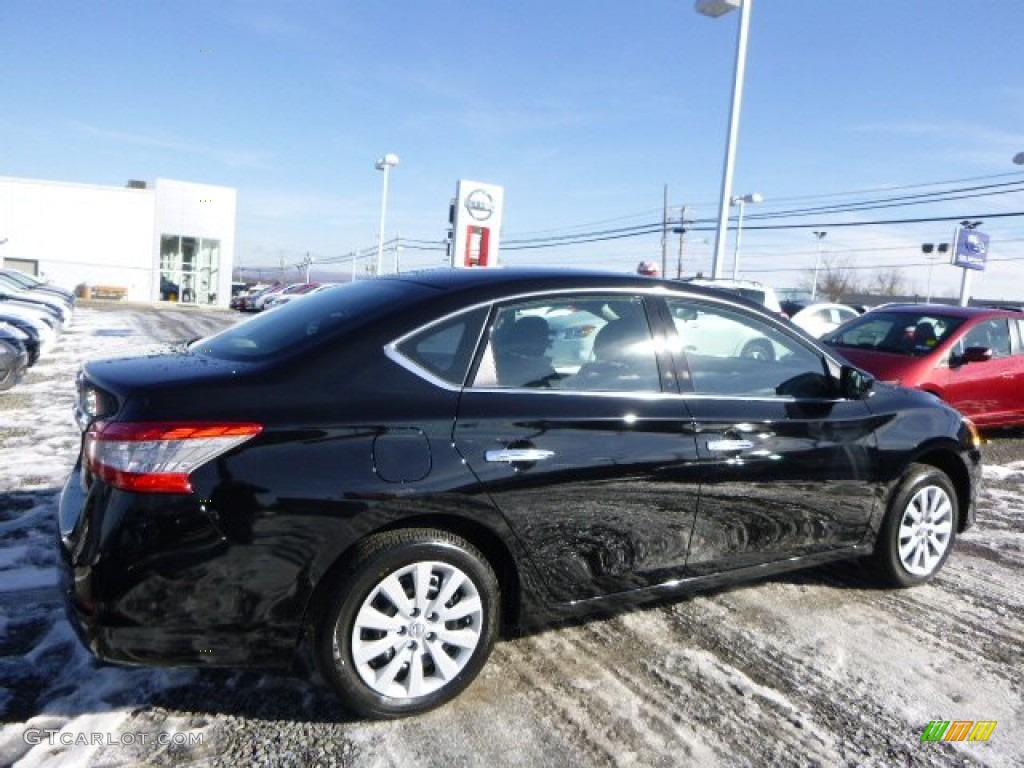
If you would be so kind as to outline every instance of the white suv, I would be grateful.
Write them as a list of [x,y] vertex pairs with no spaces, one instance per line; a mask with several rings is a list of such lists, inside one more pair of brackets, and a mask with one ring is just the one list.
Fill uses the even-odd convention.
[[[773,361],[786,350],[775,341],[767,337],[742,321],[742,317],[726,310],[698,310],[677,315],[673,319],[687,353],[701,356],[722,357],[739,357]],[[712,288],[736,294],[761,305],[773,313],[785,317],[774,289],[760,283],[742,280],[693,278],[685,281],[689,285]]]
[[777,296],[773,288],[758,282],[745,280],[702,278],[693,278],[685,280],[688,284],[714,288],[731,292],[760,304],[776,314],[784,314]]

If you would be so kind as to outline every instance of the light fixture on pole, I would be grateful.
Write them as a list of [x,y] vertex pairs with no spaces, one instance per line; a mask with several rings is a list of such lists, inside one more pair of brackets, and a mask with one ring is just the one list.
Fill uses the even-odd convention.
[[1013,163],[1019,165],[1024,165],[1024,152],[1018,152],[1013,158]]
[[397,155],[393,153],[389,153],[378,159],[374,167],[384,173],[383,182],[379,226],[376,273],[378,276],[382,273],[383,265],[383,246],[385,222],[388,187],[389,170],[400,162]]
[[936,244],[930,243],[923,243],[921,247],[924,254],[928,256],[928,272],[926,298],[925,303],[931,303],[932,287],[932,273],[934,264],[933,251],[937,257],[949,252],[950,243],[940,243]]
[[827,231],[814,231],[813,233],[817,240],[817,253],[813,277],[813,281],[811,295],[811,300],[813,303],[816,299],[818,278],[822,256],[822,240],[827,236]]
[[737,9],[741,10],[733,80],[733,88],[726,150],[721,190],[719,213],[712,267],[712,278],[721,277],[729,215],[729,205],[732,195],[732,181],[741,107],[751,0],[696,0],[694,8],[700,14],[716,18]]
[[733,279],[737,281],[739,272],[738,270],[744,208],[746,203],[753,203],[755,204],[763,202],[763,196],[758,193],[750,193],[745,195],[732,197],[730,203],[738,208],[736,236],[734,247]]

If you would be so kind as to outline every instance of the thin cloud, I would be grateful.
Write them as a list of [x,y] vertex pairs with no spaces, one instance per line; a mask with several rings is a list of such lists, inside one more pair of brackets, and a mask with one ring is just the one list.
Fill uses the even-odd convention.
[[203,144],[158,134],[144,134],[112,130],[84,123],[73,121],[70,126],[79,131],[107,141],[165,151],[170,151],[208,158],[229,168],[246,168],[266,170],[270,168],[269,156],[265,151],[222,147]]

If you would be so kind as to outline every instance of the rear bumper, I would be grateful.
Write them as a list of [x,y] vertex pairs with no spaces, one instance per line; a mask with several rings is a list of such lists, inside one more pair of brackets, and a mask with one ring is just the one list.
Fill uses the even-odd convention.
[[[58,513],[59,586],[63,595],[66,615],[82,644],[98,658],[116,663],[176,666],[282,666],[291,663],[299,634],[298,621],[269,621],[237,596],[245,593],[245,585],[231,582],[223,558],[230,547],[212,526],[195,525],[195,515],[187,522],[181,514],[151,525],[155,539],[145,540],[147,522],[146,498],[96,484],[87,492],[83,491],[77,469],[68,477],[61,494]],[[183,537],[167,537],[167,527],[189,527]]]

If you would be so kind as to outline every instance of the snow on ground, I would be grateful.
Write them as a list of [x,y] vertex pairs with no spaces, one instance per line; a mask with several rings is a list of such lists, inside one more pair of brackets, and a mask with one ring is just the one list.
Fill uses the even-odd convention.
[[[54,522],[59,491],[73,464],[80,439],[72,418],[75,370],[88,358],[148,352],[236,321],[227,313],[127,307],[85,308],[21,386],[0,396],[0,766],[439,765],[533,766],[946,765],[1024,765],[1024,593],[1020,576],[1024,561],[1024,439],[999,437],[989,447],[977,527],[962,538],[942,575],[926,586],[904,592],[873,589],[856,563],[821,568],[501,642],[477,682],[450,705],[421,717],[390,723],[352,722],[322,686],[286,672],[130,668],[98,664],[78,642],[65,618],[55,587]],[[932,719],[997,720],[998,726],[986,743],[921,743],[921,731]],[[199,744],[173,743],[199,735]]]
[[[25,744],[25,731],[44,730],[60,729],[66,734],[116,733],[127,713],[115,705],[125,694],[186,684],[195,674],[190,670],[156,670],[101,667],[76,639],[56,594],[55,518],[59,491],[75,463],[80,437],[72,416],[75,374],[83,362],[91,358],[150,353],[181,339],[172,334],[153,337],[153,327],[132,313],[80,308],[53,348],[30,371],[26,381],[0,397],[0,585],[0,713],[5,724],[0,731],[0,766],[20,759],[19,765],[89,765],[102,746],[90,745],[61,749],[61,735],[56,735],[57,746]],[[198,323],[201,332],[221,327],[236,319],[226,314],[219,321]],[[12,714],[27,715],[26,708],[39,710],[20,722],[7,723]]]

